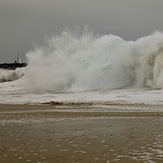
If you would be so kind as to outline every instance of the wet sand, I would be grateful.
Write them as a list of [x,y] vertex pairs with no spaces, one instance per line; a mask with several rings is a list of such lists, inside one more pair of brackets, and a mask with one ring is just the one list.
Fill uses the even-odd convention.
[[128,163],[140,162],[163,163],[163,112],[156,108],[153,110],[137,108],[128,109],[127,107],[122,108],[119,106],[112,106],[105,108],[85,106],[62,106],[40,105],[4,105],[0,104],[0,163],[17,163],[21,162],[43,163],[47,162],[48,163],[92,163],[96,162],[105,163],[113,162]]

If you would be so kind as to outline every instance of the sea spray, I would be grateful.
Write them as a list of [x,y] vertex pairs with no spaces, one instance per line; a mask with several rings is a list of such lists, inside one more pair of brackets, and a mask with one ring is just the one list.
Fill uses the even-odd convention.
[[162,72],[163,66],[163,33],[157,32],[149,36],[141,38],[136,41],[126,41],[119,37],[112,35],[96,36],[91,33],[85,32],[81,35],[74,34],[73,32],[68,32],[64,31],[60,36],[54,36],[46,41],[46,45],[35,49],[27,54],[28,62],[28,66],[25,73],[26,79],[26,86],[33,91],[64,91],[99,90],[105,90],[130,87],[140,87],[163,88],[163,76]]
[[142,54],[140,60],[141,70],[139,74],[138,79],[139,79],[140,74],[142,74],[144,83],[144,86],[147,86],[154,89],[163,88],[163,80],[162,76],[163,64],[163,33],[157,32],[155,32],[155,33],[149,36],[141,38],[138,40],[137,41],[138,44]]

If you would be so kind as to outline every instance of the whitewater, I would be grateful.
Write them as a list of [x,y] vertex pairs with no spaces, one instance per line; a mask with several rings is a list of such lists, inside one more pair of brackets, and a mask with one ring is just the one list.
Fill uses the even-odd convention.
[[24,68],[13,70],[4,70],[0,69],[0,103],[5,104],[35,104],[48,102],[83,103],[87,103],[102,105],[125,105],[129,104],[142,105],[159,105],[163,104],[163,33],[161,32],[156,32],[148,36],[139,39],[135,41],[127,41],[118,36],[112,35],[95,35],[91,32],[84,32],[80,35],[70,31],[64,31],[59,35],[53,36],[50,38],[46,37],[45,43],[43,46],[37,47],[27,53],[28,66]]

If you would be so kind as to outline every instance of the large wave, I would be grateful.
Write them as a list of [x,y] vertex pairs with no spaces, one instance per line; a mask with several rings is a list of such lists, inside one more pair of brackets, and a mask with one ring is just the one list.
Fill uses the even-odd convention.
[[9,82],[19,79],[24,76],[24,69],[21,69],[19,68],[15,70],[10,70],[0,69],[0,83]]
[[28,62],[28,66],[26,69],[27,86],[34,91],[64,91],[95,90],[105,90],[130,87],[142,87],[163,88],[163,33],[157,32],[146,37],[141,38],[135,41],[127,41],[115,35],[107,35],[101,36],[86,32],[81,35],[74,34],[73,32],[68,32],[64,31],[61,35],[50,38],[46,40],[46,44],[43,46],[35,49],[27,54]]

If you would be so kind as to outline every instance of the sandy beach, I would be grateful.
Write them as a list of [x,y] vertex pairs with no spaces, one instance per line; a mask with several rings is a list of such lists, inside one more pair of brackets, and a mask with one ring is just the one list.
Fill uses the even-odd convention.
[[43,163],[47,162],[48,163],[92,163],[96,162],[105,163],[114,162],[127,163],[142,162],[161,163],[163,160],[163,126],[162,128],[163,120],[163,112],[158,110],[161,106],[153,110],[146,108],[131,108],[131,106],[123,106],[123,111],[121,106],[109,106],[105,107],[99,106],[68,106],[46,105],[12,105],[0,104],[0,163],[17,163],[22,162]]

